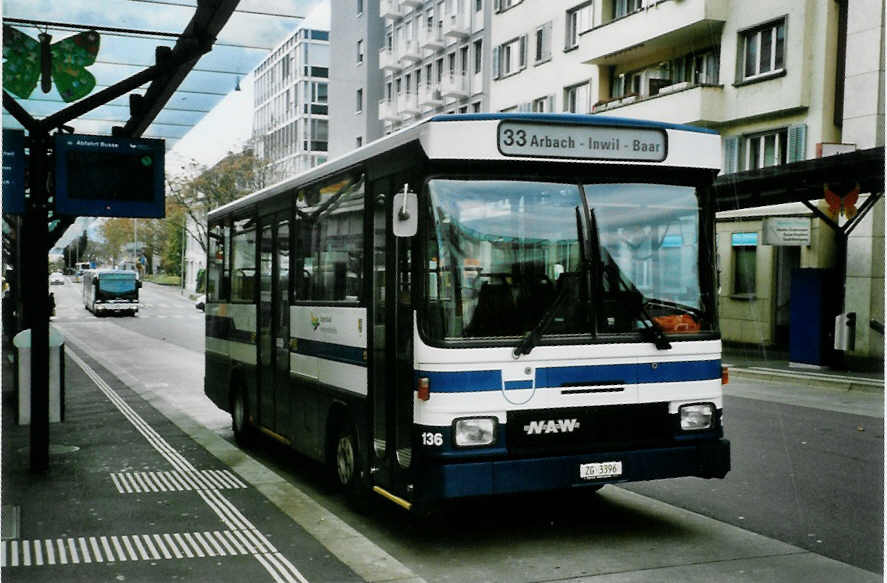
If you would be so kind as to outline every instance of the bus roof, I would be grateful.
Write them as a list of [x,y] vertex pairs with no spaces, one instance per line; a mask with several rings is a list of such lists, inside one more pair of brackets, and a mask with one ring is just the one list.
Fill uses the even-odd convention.
[[[559,113],[479,113],[475,114],[448,114],[436,115],[369,143],[344,155],[215,209],[208,214],[210,220],[229,213],[244,209],[298,186],[310,183],[330,174],[345,170],[375,156],[416,141],[430,160],[489,160],[578,162],[608,164],[660,164],[667,167],[681,167],[720,170],[720,137],[716,131],[694,126],[598,115]],[[499,126],[504,123],[519,124],[539,128],[617,128],[624,131],[653,132],[668,136],[662,140],[666,152],[660,160],[585,158],[567,155],[540,156],[542,155],[503,154],[498,133]],[[470,140],[465,140],[466,123],[478,135]],[[678,147],[669,148],[675,141]]]

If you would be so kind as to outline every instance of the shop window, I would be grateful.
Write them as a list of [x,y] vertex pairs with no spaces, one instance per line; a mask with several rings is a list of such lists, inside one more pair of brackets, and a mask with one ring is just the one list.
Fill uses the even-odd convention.
[[733,254],[733,287],[732,292],[733,296],[749,298],[754,297],[756,289],[756,267],[757,233],[733,233],[731,239]]

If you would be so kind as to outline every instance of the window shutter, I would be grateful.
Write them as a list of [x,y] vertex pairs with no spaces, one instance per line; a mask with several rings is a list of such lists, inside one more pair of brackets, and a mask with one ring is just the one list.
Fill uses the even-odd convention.
[[739,136],[726,137],[723,142],[724,156],[723,173],[726,174],[734,173],[738,171],[739,163]]
[[492,55],[492,77],[497,80],[500,76],[500,47],[496,46],[493,50]]
[[519,69],[522,69],[526,67],[527,63],[528,37],[526,34],[520,37],[519,42]]
[[551,42],[552,22],[550,21],[543,25],[543,43],[542,56],[543,60],[549,60],[551,57]]
[[793,125],[788,128],[787,163],[801,161],[806,159],[806,124]]

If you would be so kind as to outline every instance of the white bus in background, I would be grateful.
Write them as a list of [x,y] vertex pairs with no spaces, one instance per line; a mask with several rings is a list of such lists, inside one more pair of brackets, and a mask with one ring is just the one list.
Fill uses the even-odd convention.
[[141,283],[136,272],[128,270],[97,269],[84,272],[82,276],[82,297],[85,308],[97,316],[110,314],[135,316],[139,307],[139,291]]
[[437,116],[209,213],[205,393],[231,415],[236,438],[242,441],[261,433],[326,463],[355,500],[372,491],[408,509],[428,507],[442,500],[511,493],[583,488],[590,492],[608,483],[685,476],[721,478],[730,470],[730,446],[723,433],[721,343],[717,325],[714,263],[714,206],[710,186],[720,167],[720,137],[713,131],[688,126],[570,114],[476,114]]

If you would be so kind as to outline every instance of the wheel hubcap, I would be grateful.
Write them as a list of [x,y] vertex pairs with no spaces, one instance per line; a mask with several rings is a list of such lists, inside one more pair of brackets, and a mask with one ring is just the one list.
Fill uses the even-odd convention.
[[341,436],[337,445],[337,471],[339,480],[342,485],[348,485],[352,479],[354,471],[354,452],[351,440],[348,436]]

